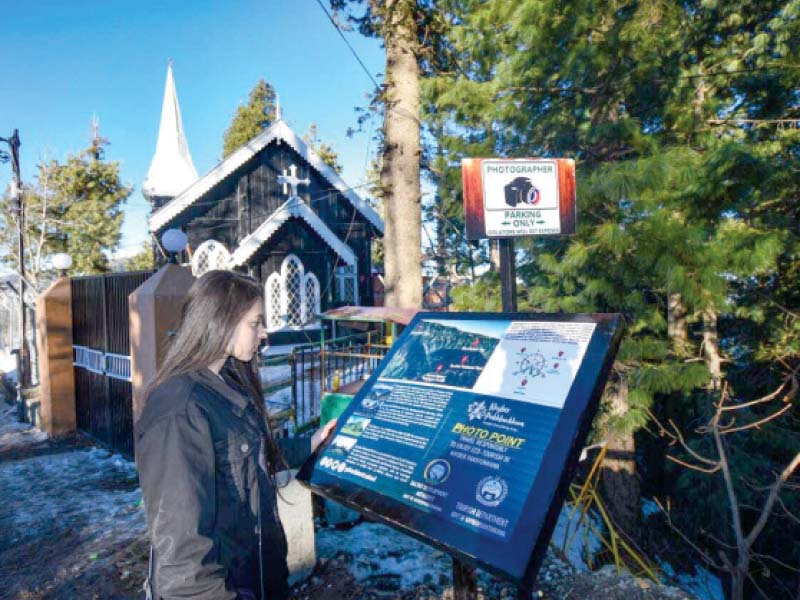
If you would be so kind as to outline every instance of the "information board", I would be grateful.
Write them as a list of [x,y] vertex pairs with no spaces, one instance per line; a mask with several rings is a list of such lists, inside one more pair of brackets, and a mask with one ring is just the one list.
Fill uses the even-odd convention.
[[606,380],[621,333],[617,315],[568,315],[457,313],[420,313],[409,325],[342,416],[329,439],[304,465],[297,477],[316,492],[374,517],[451,553],[521,583],[534,577],[550,536]]
[[576,231],[575,198],[575,162],[571,159],[500,159],[472,158],[462,160],[463,195],[465,211],[466,235],[467,239],[506,238],[524,236],[572,234]]

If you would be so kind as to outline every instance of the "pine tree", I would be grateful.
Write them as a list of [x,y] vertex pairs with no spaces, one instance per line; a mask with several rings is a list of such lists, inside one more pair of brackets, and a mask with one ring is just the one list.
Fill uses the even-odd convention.
[[[122,206],[132,190],[121,182],[118,163],[101,160],[104,143],[94,144],[79,154],[69,156],[63,164],[53,160],[39,163],[36,183],[25,191],[26,218],[25,222],[26,268],[34,285],[40,290],[48,282],[47,272],[51,270],[49,259],[54,253],[63,252],[70,254],[73,260],[72,273],[79,274],[103,273],[109,269],[108,256],[118,245],[123,216]],[[8,250],[3,255],[2,261],[16,263],[16,245],[11,235],[15,228],[13,215],[9,209],[9,199],[6,195],[0,204],[0,244]]]
[[322,160],[326,164],[336,171],[337,173],[341,173],[342,167],[340,163],[338,154],[332,146],[322,141],[319,137],[317,125],[312,122],[303,138],[306,143],[311,147]]
[[230,125],[224,134],[223,145],[223,158],[225,158],[238,148],[252,139],[273,123],[276,117],[276,95],[272,86],[263,79],[260,79],[249,93],[248,103],[238,107]]

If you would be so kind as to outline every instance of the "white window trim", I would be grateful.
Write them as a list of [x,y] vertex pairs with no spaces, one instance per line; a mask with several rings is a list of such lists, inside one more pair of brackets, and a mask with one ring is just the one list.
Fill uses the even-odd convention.
[[[223,244],[217,240],[209,239],[200,244],[193,254],[191,261],[192,273],[196,278],[211,270],[219,270],[219,266],[223,266],[223,270],[229,270],[230,266],[231,254]],[[204,255],[208,256],[205,260],[207,266],[214,264],[219,265],[214,269],[208,268],[200,273],[200,260]]]
[[[296,331],[304,329],[311,329],[319,327],[317,316],[321,311],[321,288],[318,278],[312,273],[306,273],[302,261],[295,254],[288,254],[281,263],[280,271],[271,273],[265,283],[265,309],[268,332],[287,331]],[[289,325],[288,318],[291,299],[288,287],[287,275],[289,266],[293,262],[297,263],[299,275],[299,283],[298,298],[301,324],[297,325]],[[316,293],[311,303],[307,298],[308,281],[313,282]],[[272,288],[277,283],[280,287],[280,299],[277,307],[273,299]],[[309,303],[313,306],[314,314],[308,315]]]

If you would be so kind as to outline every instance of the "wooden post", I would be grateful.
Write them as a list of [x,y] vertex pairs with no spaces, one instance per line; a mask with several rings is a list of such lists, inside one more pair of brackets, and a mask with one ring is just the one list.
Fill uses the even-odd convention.
[[517,312],[516,278],[515,257],[515,246],[513,238],[499,239],[500,255],[501,296],[502,298],[502,312]]
[[476,569],[454,557],[452,558],[453,567],[453,578],[454,600],[477,600],[478,596],[477,591],[477,582]]
[[144,406],[146,388],[166,354],[168,332],[176,327],[188,291],[195,279],[188,268],[169,263],[160,269],[129,295],[131,376],[133,401],[133,418],[135,423],[138,419]]
[[63,277],[56,281],[36,299],[38,348],[40,353],[41,429],[52,436],[66,435],[76,430],[76,412],[73,356],[71,283],[69,278]]

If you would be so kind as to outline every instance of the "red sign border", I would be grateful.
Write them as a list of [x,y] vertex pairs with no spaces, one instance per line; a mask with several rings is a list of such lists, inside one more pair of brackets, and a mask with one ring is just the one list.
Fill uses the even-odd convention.
[[521,237],[535,237],[531,235],[509,236],[487,236],[485,223],[482,174],[481,164],[484,160],[515,162],[523,161],[540,160],[556,161],[557,165],[560,202],[559,206],[561,230],[559,234],[535,234],[539,235],[567,235],[576,233],[576,198],[575,165],[574,159],[528,158],[501,159],[496,158],[468,158],[462,160],[463,203],[465,212],[466,238],[470,240],[476,240],[489,238],[494,239]]

